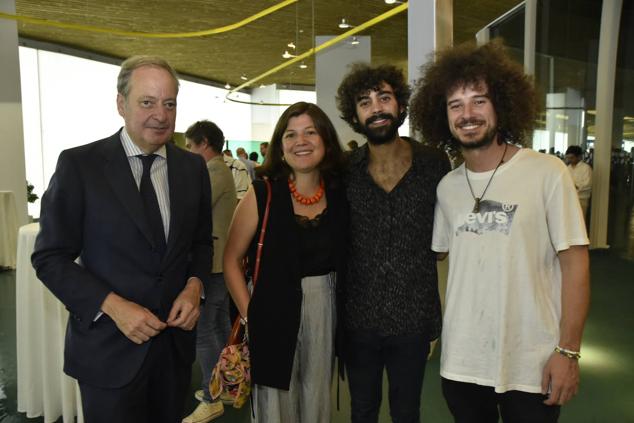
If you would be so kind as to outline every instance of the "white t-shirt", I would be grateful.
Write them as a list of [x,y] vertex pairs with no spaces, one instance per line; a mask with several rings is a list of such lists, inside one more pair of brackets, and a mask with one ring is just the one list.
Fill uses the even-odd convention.
[[[561,312],[561,273],[557,252],[575,245],[589,244],[575,188],[568,171],[559,159],[527,149],[520,149],[510,160],[499,168],[480,204],[480,213],[472,213],[474,201],[467,184],[464,164],[446,175],[438,186],[432,249],[438,252],[449,252],[449,272],[442,337],[441,376],[452,380],[494,387],[496,392],[515,390],[533,393],[541,392],[542,369],[559,340],[559,327]],[[468,172],[475,196],[481,195],[493,171],[478,173]]]
[[591,195],[592,183],[592,167],[585,162],[581,161],[576,164],[576,166],[568,165],[568,170],[570,171],[575,187],[576,187],[579,199],[589,199]]

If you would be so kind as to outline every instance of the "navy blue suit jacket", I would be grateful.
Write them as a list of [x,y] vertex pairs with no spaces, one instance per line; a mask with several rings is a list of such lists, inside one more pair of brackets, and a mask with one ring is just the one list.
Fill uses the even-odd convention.
[[[150,229],[146,219],[141,198],[117,131],[112,137],[61,152],[56,170],[42,199],[41,228],[35,244],[32,262],[39,278],[66,307],[70,313],[66,336],[64,369],[67,374],[91,385],[107,388],[121,387],[131,381],[140,368],[152,340],[139,346],[123,335],[109,316],[105,315],[94,321],[106,296],[113,292],[150,310],[162,320],[166,320],[173,302],[184,287],[189,277],[195,276],[204,281],[211,274],[212,244],[210,185],[206,165],[200,157],[167,143],[167,159],[170,207],[170,226],[165,255],[161,258],[154,248]],[[179,357],[188,364],[194,361],[195,331],[167,328],[160,336],[170,336]],[[81,265],[74,262],[78,256],[81,260]]]

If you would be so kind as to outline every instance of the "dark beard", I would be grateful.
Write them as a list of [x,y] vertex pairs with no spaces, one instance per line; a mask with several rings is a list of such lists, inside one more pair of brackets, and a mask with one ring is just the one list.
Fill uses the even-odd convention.
[[[489,146],[495,138],[497,133],[497,128],[494,127],[487,131],[482,138],[474,142],[470,142],[466,143],[454,136],[454,140],[459,144],[462,149],[467,150],[473,150],[478,149]],[[465,121],[460,123],[461,126],[467,125],[471,123],[480,123],[480,121],[472,120],[474,121]]]
[[[402,120],[398,120],[393,116],[389,114],[378,114],[372,116],[365,121],[363,125],[359,125],[359,132],[365,136],[370,144],[375,145],[380,145],[390,143],[398,134],[398,128],[402,125]],[[378,128],[371,128],[370,124],[379,119],[386,119],[390,121],[389,125]]]

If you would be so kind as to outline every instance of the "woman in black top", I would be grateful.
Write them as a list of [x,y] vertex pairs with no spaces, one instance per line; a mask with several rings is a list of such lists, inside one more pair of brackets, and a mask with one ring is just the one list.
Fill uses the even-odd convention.
[[330,386],[334,357],[334,335],[336,323],[335,276],[339,285],[344,274],[347,221],[347,209],[344,190],[339,180],[343,155],[334,127],[323,111],[313,104],[301,102],[289,107],[281,116],[274,131],[264,163],[257,173],[271,182],[271,205],[264,239],[258,279],[252,295],[248,292],[242,268],[243,257],[247,256],[251,275],[268,191],[263,180],[256,180],[236,209],[224,254],[224,270],[227,286],[243,319],[248,321],[251,373],[254,389],[255,421],[262,422],[318,423],[330,421]]

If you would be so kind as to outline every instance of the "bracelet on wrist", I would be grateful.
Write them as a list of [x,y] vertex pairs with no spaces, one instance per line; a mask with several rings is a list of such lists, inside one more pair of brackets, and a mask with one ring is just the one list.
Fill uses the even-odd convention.
[[571,359],[578,360],[582,357],[579,351],[575,351],[560,347],[561,346],[556,346],[554,350],[554,351]]

